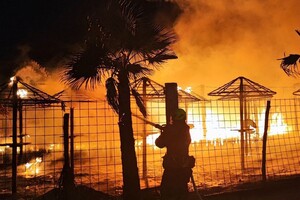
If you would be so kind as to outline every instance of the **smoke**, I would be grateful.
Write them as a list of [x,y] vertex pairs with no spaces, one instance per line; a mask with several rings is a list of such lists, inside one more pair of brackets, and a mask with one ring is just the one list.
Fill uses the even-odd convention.
[[[203,96],[209,92],[240,76],[248,78],[277,92],[276,97],[291,97],[293,91],[297,90],[300,82],[299,78],[288,77],[279,67],[280,61],[276,59],[292,53],[299,53],[300,37],[295,33],[294,29],[300,29],[300,22],[298,18],[298,0],[285,1],[273,0],[262,1],[258,0],[177,0],[183,12],[174,25],[180,40],[173,46],[179,58],[168,62],[151,78],[159,83],[176,82],[183,88],[192,86],[193,91]],[[56,1],[56,5],[51,3],[46,5],[32,1],[29,7],[27,2],[23,4],[33,10],[26,10],[20,5],[16,11],[14,4],[8,7],[12,9],[3,9],[2,15],[16,16],[8,20],[4,17],[1,18],[8,27],[1,39],[3,50],[0,54],[0,78],[10,75],[15,74],[15,62],[19,64],[25,60],[29,50],[28,57],[39,62],[42,66],[52,65],[56,68],[59,63],[56,58],[64,58],[66,53],[71,52],[76,45],[78,40],[86,30],[85,23],[85,12],[74,12],[83,10],[81,4],[74,3],[65,13],[66,4],[60,5],[61,1]],[[42,76],[43,72],[31,77],[35,81],[39,82],[46,77],[45,86],[51,79],[57,84],[51,88],[50,94],[65,87],[60,81],[60,74],[55,71]],[[30,48],[23,46],[17,49],[11,47],[26,43]],[[36,17],[41,15],[43,20],[35,21]],[[164,18],[162,12],[159,18]]]
[[[300,88],[295,88],[300,79],[289,77],[280,68],[280,61],[276,59],[283,57],[285,52],[286,54],[295,53],[299,53],[300,38],[294,30],[300,28],[300,22],[298,19],[298,2],[295,0],[288,1],[270,0],[265,1],[253,0],[242,1],[238,0],[219,0],[215,1],[205,0],[180,0],[179,4],[184,11],[175,28],[180,39],[174,47],[179,59],[169,62],[153,76],[153,79],[161,83],[170,82],[177,82],[181,87],[191,86],[196,93],[204,96],[212,90],[223,85],[239,76],[243,76],[269,88],[277,92],[276,97],[290,97],[293,91]],[[205,91],[202,90],[204,85]]]
[[35,61],[28,61],[20,66],[19,70],[16,71],[15,76],[20,77],[23,81],[36,88],[51,95],[54,95],[63,91],[64,91],[64,94],[61,100],[103,100],[105,97],[105,92],[104,87],[99,86],[93,90],[86,90],[84,87],[79,90],[74,90],[69,87],[62,82],[61,79],[63,68],[59,67],[50,71],[41,66]]

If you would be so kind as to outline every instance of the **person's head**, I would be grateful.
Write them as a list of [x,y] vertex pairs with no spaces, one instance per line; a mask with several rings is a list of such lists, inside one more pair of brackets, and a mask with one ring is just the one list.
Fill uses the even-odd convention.
[[185,121],[186,119],[186,112],[182,109],[178,108],[180,109],[175,110],[175,111],[172,115],[172,121],[175,122]]

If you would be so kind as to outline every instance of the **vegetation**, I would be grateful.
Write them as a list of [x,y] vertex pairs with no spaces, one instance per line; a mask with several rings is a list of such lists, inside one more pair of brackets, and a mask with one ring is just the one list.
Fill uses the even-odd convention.
[[143,3],[139,2],[119,0],[106,1],[104,6],[100,7],[96,5],[97,11],[87,17],[88,23],[88,31],[85,43],[81,46],[81,51],[74,55],[64,71],[63,81],[72,87],[78,89],[84,85],[87,88],[94,88],[104,77],[107,91],[106,97],[111,106],[119,116],[119,126],[121,145],[121,154],[123,173],[123,199],[140,199],[140,187],[136,156],[133,133],[130,99],[131,94],[134,96],[142,114],[146,117],[146,112],[142,100],[137,92],[130,87],[130,80],[151,74],[155,68],[159,66],[167,60],[177,58],[170,47],[176,40],[174,33],[163,26],[154,22],[151,13],[146,11]]
[[[297,62],[299,62],[300,56],[299,54],[290,54],[289,56],[285,56],[285,57],[278,59],[281,60],[281,64],[280,65],[281,67],[288,76],[296,76],[300,75],[300,71],[298,69]],[[300,31],[296,30],[296,32],[300,37]]]

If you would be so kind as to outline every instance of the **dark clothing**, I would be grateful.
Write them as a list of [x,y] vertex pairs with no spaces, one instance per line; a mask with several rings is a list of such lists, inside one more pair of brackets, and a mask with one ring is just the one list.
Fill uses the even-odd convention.
[[188,156],[189,146],[191,142],[191,139],[189,131],[189,126],[184,122],[179,123],[178,121],[178,123],[171,125],[167,125],[162,132],[160,136],[156,139],[155,144],[160,148],[164,148],[166,146],[167,150],[166,154],[172,156]]
[[164,172],[162,177],[161,188],[161,194],[162,200],[182,200],[187,199],[188,192],[188,188],[187,184],[191,176],[192,170],[188,163],[189,153],[189,146],[191,142],[189,127],[183,120],[172,125],[167,125],[155,142],[156,146],[160,148],[166,147],[167,149],[166,155],[163,158],[163,162]]
[[192,172],[191,168],[179,168],[177,169],[165,169],[163,175],[161,185],[161,200],[184,200],[188,199],[188,187],[187,183],[188,183],[191,176]]

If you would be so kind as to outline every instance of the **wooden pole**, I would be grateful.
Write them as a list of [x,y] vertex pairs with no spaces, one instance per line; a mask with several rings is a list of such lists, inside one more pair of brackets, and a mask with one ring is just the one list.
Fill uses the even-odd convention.
[[13,124],[12,137],[13,141],[12,148],[12,194],[16,194],[17,190],[17,150],[17,122],[18,106],[17,91],[18,89],[17,84],[17,80],[15,80],[14,79],[12,88],[13,96]]
[[70,165],[72,174],[74,174],[74,136],[75,138],[74,133],[74,108],[71,107],[70,110]]
[[23,136],[24,138],[23,131],[23,114],[22,109],[23,109],[22,105],[22,101],[21,100],[18,102],[19,108],[18,106],[19,114],[19,140],[20,146],[18,159],[18,163],[22,162],[23,152]]
[[[149,186],[147,176],[147,125],[144,121],[143,126],[143,157],[142,162],[143,174],[143,178],[145,181],[146,188],[150,187]],[[147,109],[147,97],[146,99],[147,79],[145,78],[143,78],[143,92],[142,96],[144,103],[144,104]]]
[[263,141],[262,156],[262,177],[263,181],[266,181],[266,154],[267,138],[268,125],[269,119],[270,102],[270,99],[269,101],[268,99],[267,104],[265,115],[265,124],[263,137]]
[[170,124],[170,119],[172,112],[173,112],[178,109],[178,96],[177,83],[165,83],[165,94],[166,112],[166,123],[167,125]]
[[244,109],[243,111],[244,107],[243,105],[244,103],[243,85],[243,80],[241,77],[240,82],[240,98],[239,96],[240,104],[240,131],[241,147],[241,166],[242,172],[245,168],[244,157],[244,149],[245,151],[244,144]]
[[65,115],[64,113],[63,129],[63,134],[64,150],[64,165],[69,166],[69,115],[67,112]]
[[63,194],[62,192],[63,198],[64,199],[74,199],[74,190],[75,186],[74,179],[74,175],[70,166],[69,153],[69,114],[67,113],[64,114],[63,125],[63,131],[64,151],[64,164],[61,175],[60,180],[61,181],[60,184],[62,185],[63,189]]
[[[200,105],[201,109],[202,123],[203,131],[203,137],[205,142],[206,140],[207,131],[206,118],[206,101],[203,101],[203,102],[202,101]],[[203,85],[200,86],[201,95],[204,96],[205,96],[205,86]],[[202,105],[203,104],[203,107]]]
[[250,135],[249,132],[249,127],[247,123],[247,119],[249,119],[248,111],[247,106],[247,102],[245,97],[244,100],[244,115],[243,126],[245,131],[244,132],[244,143],[245,147],[243,148],[245,148],[244,152],[246,156],[246,158],[247,158],[249,146],[248,147],[249,142],[248,137]]

